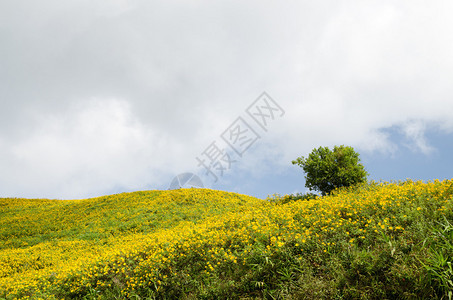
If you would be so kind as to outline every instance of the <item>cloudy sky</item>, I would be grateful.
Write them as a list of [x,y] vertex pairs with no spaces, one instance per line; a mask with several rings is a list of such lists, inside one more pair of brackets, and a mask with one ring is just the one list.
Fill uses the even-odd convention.
[[275,193],[305,192],[303,170],[291,164],[292,160],[320,146],[351,145],[358,151],[371,179],[380,180],[453,178],[453,120],[453,2],[449,1],[89,1],[18,1],[0,1],[0,197],[27,197],[75,199],[136,190],[167,189],[175,175],[187,172],[197,174],[207,187],[243,193],[260,197]]

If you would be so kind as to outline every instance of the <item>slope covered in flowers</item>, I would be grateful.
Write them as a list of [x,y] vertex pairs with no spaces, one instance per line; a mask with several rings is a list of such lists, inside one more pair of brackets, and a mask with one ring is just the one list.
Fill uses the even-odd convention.
[[372,299],[447,296],[450,289],[452,250],[453,226],[453,181],[423,183],[409,181],[400,183],[370,184],[355,188],[338,191],[332,195],[306,201],[266,201],[243,195],[202,189],[140,192],[83,200],[56,201],[46,200],[0,199],[0,298],[87,299],[135,298],[140,299],[169,298],[265,298],[298,299],[365,298]]

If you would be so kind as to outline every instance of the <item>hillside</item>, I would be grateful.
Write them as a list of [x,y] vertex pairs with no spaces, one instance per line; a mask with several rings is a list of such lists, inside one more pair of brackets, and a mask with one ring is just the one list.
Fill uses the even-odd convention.
[[204,189],[135,192],[82,200],[0,199],[0,298],[49,299],[173,299],[224,298],[330,299],[334,298],[355,299],[434,298],[447,297],[453,286],[452,258],[453,254],[453,180],[429,182],[372,183],[353,189],[345,189],[315,200],[286,202],[283,198],[266,201],[243,195]]

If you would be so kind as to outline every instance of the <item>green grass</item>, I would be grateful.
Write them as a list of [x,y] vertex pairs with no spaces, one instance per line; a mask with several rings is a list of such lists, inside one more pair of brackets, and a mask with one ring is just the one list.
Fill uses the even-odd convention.
[[[453,181],[423,183],[409,181],[383,184],[371,183],[358,187],[337,191],[331,196],[313,198],[295,197],[278,197],[268,201],[231,193],[208,190],[154,191],[130,193],[84,200],[68,201],[14,199],[0,199],[0,264],[12,270],[0,277],[0,298],[62,299],[452,299],[453,281]],[[77,255],[86,256],[91,252],[97,252],[90,260],[80,260]],[[24,255],[13,263],[13,255]],[[71,268],[65,269],[64,258]]]
[[152,232],[156,229],[170,228],[182,221],[190,221],[195,223],[207,217],[231,210],[239,209],[247,197],[230,193],[219,193],[222,199],[233,198],[237,201],[226,202],[221,206],[216,202],[217,192],[205,190],[201,193],[193,193],[183,197],[183,201],[164,201],[170,197],[181,197],[177,191],[150,191],[127,193],[83,200],[58,200],[34,199],[0,198],[0,249],[25,248],[50,240],[99,240],[124,234]]

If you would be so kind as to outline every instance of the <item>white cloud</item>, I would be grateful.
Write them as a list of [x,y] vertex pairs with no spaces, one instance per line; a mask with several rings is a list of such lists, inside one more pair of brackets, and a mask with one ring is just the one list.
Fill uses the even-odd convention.
[[35,121],[36,127],[23,139],[2,146],[10,150],[3,154],[3,159],[9,163],[7,169],[14,174],[1,172],[2,196],[19,194],[22,189],[25,195],[46,195],[50,197],[86,197],[95,194],[101,194],[116,187],[129,189],[134,188],[145,188],[151,184],[162,183],[161,176],[174,171],[182,165],[175,166],[171,161],[171,156],[180,154],[180,149],[170,147],[175,143],[152,129],[138,122],[131,113],[127,102],[112,99],[106,100],[94,99],[82,105],[75,105],[69,110],[59,114],[38,114]]
[[426,155],[428,155],[434,151],[435,149],[431,146],[428,143],[425,136],[426,126],[423,121],[415,120],[411,120],[401,125],[401,129],[405,136],[409,139],[410,143],[408,146],[410,148],[414,151],[419,151]]
[[391,156],[402,144],[391,140],[384,129],[399,127],[410,141],[412,148],[428,155],[433,149],[425,135],[425,128],[435,127],[445,132],[453,132],[453,71],[453,38],[449,31],[453,24],[450,14],[453,4],[446,1],[427,4],[420,1],[389,1],[316,3],[304,1],[277,2],[240,1],[218,2],[112,1],[108,2],[68,1],[46,1],[35,4],[14,2],[0,4],[0,107],[0,152],[3,158],[0,174],[1,195],[16,195],[54,197],[76,197],[103,193],[122,187],[131,189],[164,184],[169,176],[196,168],[195,158],[233,122],[262,91],[267,91],[286,111],[285,116],[270,125],[269,130],[240,163],[239,170],[253,170],[253,176],[282,169],[293,159],[321,145],[347,144],[371,153],[377,151]]

